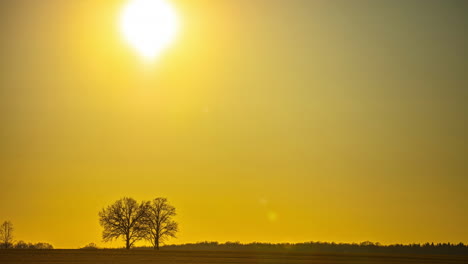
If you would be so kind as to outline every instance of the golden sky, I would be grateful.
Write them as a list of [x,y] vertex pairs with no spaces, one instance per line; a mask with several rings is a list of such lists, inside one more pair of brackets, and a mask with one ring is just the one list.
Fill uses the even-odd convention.
[[78,0],[1,0],[0,8],[0,220],[12,220],[17,240],[50,242],[56,247],[80,247],[92,241],[107,246],[123,246],[121,242],[102,244],[98,210],[126,195],[142,201],[164,196],[177,208],[181,233],[170,244],[210,240],[225,241],[297,242],[312,241],[358,242],[368,240],[384,243],[441,242],[468,242],[468,160],[468,108],[467,2],[461,1],[283,0],[170,0],[181,20],[177,40],[154,62],[145,61],[126,44],[119,29],[118,20],[126,0]]

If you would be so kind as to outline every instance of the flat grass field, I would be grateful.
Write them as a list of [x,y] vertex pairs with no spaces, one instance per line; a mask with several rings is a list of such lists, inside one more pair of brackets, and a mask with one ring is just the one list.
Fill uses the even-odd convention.
[[0,263],[17,264],[17,263],[28,264],[35,264],[48,263],[52,264],[69,263],[78,264],[85,263],[96,264],[100,263],[111,264],[137,264],[156,263],[160,264],[179,263],[228,263],[232,264],[239,263],[266,263],[275,264],[302,263],[325,264],[329,263],[350,264],[395,263],[395,264],[406,263],[439,263],[441,264],[468,263],[468,256],[406,255],[353,254],[323,254],[280,252],[230,252],[208,251],[161,251],[157,252],[150,250],[133,250],[129,251],[121,250],[0,250]]

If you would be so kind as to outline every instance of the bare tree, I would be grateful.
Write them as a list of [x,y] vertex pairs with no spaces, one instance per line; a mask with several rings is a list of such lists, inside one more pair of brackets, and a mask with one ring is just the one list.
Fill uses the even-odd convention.
[[0,239],[1,247],[7,249],[13,246],[13,224],[9,221],[5,221],[0,227]]
[[113,204],[103,209],[99,212],[100,222],[101,225],[104,229],[102,235],[104,241],[108,242],[121,237],[126,243],[126,249],[130,249],[134,244],[136,242],[144,238],[146,234],[143,219],[146,214],[148,206],[148,202],[143,202],[139,205],[134,199],[126,197],[117,201]]
[[153,245],[154,249],[158,250],[161,243],[170,237],[175,237],[176,233],[178,230],[178,224],[172,219],[176,214],[175,207],[169,204],[166,198],[155,198],[149,205],[147,209],[147,213],[145,217],[146,233],[146,239],[150,241]]

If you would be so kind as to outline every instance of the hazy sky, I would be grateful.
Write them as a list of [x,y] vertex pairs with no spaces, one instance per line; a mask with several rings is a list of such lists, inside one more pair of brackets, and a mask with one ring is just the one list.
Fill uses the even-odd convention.
[[123,246],[122,242],[102,244],[98,215],[100,209],[125,196],[147,200],[160,196],[167,197],[177,209],[181,232],[170,243],[205,241],[278,242],[327,241],[344,242],[377,241],[382,243],[443,242],[468,242],[468,105],[468,2],[463,0],[381,0],[321,0],[171,0],[181,19],[181,30],[175,43],[154,63],[146,63],[123,40],[117,23],[125,0],[1,0],[0,8],[0,220],[12,220],[17,240],[50,242],[56,247],[79,247],[92,242],[108,246]]

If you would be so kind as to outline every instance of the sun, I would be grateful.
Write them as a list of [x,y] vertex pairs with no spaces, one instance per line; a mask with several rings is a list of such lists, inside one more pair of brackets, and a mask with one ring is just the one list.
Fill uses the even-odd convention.
[[148,59],[153,59],[157,56],[174,41],[179,29],[179,20],[173,7],[165,0],[132,0],[124,7],[121,19],[121,31],[127,42],[132,46],[144,57]]

